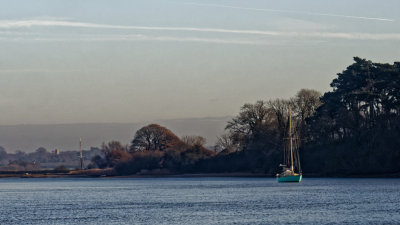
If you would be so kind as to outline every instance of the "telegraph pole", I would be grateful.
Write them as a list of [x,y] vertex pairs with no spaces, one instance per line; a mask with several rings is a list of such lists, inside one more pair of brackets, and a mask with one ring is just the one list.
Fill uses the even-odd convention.
[[82,145],[82,140],[80,137],[80,144],[79,142],[80,148],[80,170],[83,170],[83,160]]

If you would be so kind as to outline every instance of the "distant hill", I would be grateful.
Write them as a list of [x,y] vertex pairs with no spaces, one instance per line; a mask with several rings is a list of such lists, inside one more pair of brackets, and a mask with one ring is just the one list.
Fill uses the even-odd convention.
[[102,142],[106,142],[112,140],[117,140],[124,144],[128,144],[137,130],[143,126],[152,123],[157,123],[168,128],[180,137],[183,135],[199,135],[207,138],[207,145],[214,145],[216,141],[216,136],[224,132],[224,128],[228,122],[232,117],[217,117],[213,118],[194,118],[154,121],[146,123],[101,123],[79,124],[22,125],[0,126],[0,146],[4,147],[7,152],[14,152],[18,150],[28,152],[35,151],[38,147],[43,147],[50,151],[58,148],[62,150],[77,150],[79,145],[79,138],[82,137],[85,149],[92,147],[100,147]]

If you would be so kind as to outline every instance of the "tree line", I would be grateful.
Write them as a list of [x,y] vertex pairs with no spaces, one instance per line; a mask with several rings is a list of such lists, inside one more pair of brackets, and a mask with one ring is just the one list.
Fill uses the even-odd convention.
[[180,138],[168,129],[157,124],[150,124],[139,129],[135,134],[131,144],[125,146],[115,140],[108,143],[103,143],[102,148],[104,153],[104,157],[96,156],[92,159],[93,164],[100,168],[104,168],[111,167],[115,169],[117,173],[124,175],[131,174],[151,172],[161,173],[182,172],[193,166],[198,160],[213,157],[216,153],[204,147],[205,139],[200,136],[185,136]]
[[323,94],[313,89],[301,89],[293,98],[285,99],[260,100],[253,103],[247,103],[242,106],[239,113],[227,123],[224,134],[219,137],[213,149],[205,148],[206,139],[199,136],[189,136],[179,137],[167,128],[156,124],[148,125],[138,129],[128,146],[116,141],[102,144],[101,153],[92,158],[89,168],[113,168],[117,174],[126,175],[130,174],[205,173],[248,172],[275,175],[283,158],[283,151],[289,127],[289,104],[291,108],[294,132],[297,136],[295,143],[300,150],[300,156],[304,173],[319,176],[358,176],[400,174],[400,92],[400,62],[389,64],[377,63],[356,57],[353,63],[340,73],[331,83],[332,90]]
[[354,62],[343,71],[331,82],[332,91],[322,94],[316,90],[302,89],[291,99],[276,99],[244,104],[241,108],[239,114],[226,124],[226,133],[220,136],[213,151],[204,147],[205,140],[201,137],[188,136],[180,138],[164,127],[154,124],[146,126],[137,131],[130,145],[126,146],[111,142],[104,146],[105,158],[97,158],[96,165],[104,167],[114,167],[120,174],[130,174],[153,170],[178,173],[191,172],[195,173],[248,172],[275,174],[283,157],[284,140],[288,133],[289,119],[288,105],[292,108],[293,127],[298,138],[295,144],[299,147],[304,173],[320,176],[336,176],[392,174],[400,172],[399,162],[400,158],[400,63],[389,64],[375,63],[368,60],[355,57]]
[[305,169],[314,173],[321,173],[325,175],[342,175],[395,174],[400,172],[400,147],[400,61],[392,64],[375,63],[355,56],[354,63],[341,72],[331,83],[332,91],[325,93],[321,98],[322,104],[308,120],[309,126],[309,140],[303,152]]

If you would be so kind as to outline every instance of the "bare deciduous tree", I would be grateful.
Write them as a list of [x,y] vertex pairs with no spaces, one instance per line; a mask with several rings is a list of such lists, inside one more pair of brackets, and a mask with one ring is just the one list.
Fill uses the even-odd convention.
[[220,152],[224,152],[228,153],[239,150],[238,149],[238,146],[234,144],[232,137],[232,135],[228,133],[227,133],[217,137],[216,147]]
[[159,150],[161,151],[179,142],[179,138],[168,129],[157,124],[150,124],[150,125],[143,127],[137,131],[133,140],[132,139],[130,150],[132,151],[155,150]]
[[321,93],[315,90],[309,89],[301,89],[297,94],[295,99],[295,103],[296,103],[299,118],[301,121],[305,121],[305,119],[313,115],[315,111],[321,104],[320,100],[321,94]]
[[254,104],[248,103],[242,106],[241,110],[238,116],[229,121],[226,129],[230,131],[233,142],[238,145],[242,147],[253,138],[260,135],[269,129],[273,121],[273,112],[268,106],[267,102],[259,100]]
[[271,100],[267,103],[272,111],[273,111],[277,129],[280,136],[280,139],[283,140],[283,138],[287,136],[288,130],[288,125],[289,109],[289,105],[293,105],[292,100],[280,99],[274,99],[276,100]]
[[204,137],[200,136],[183,136],[181,139],[183,143],[184,143],[189,146],[193,147],[194,146],[204,146],[206,143],[206,139]]
[[299,132],[300,137],[302,138],[306,138],[307,134],[306,133],[306,119],[309,118],[314,115],[314,114],[316,110],[321,104],[320,97],[321,97],[321,93],[315,90],[309,89],[301,89],[297,94],[295,98],[296,107],[297,111],[297,117],[298,121],[297,125]]

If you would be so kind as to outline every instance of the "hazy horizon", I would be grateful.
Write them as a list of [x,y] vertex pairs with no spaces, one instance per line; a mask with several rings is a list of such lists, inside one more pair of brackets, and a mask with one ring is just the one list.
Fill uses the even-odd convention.
[[26,152],[33,152],[41,146],[52,152],[55,148],[64,151],[79,149],[79,139],[82,138],[83,142],[83,148],[88,149],[91,147],[101,147],[102,142],[106,143],[110,141],[118,141],[125,145],[129,145],[133,138],[136,131],[144,126],[152,123],[156,123],[166,127],[180,137],[188,135],[201,136],[206,139],[206,146],[213,146],[217,140],[217,136],[223,135],[226,124],[232,117],[211,117],[206,118],[194,118],[180,119],[160,120],[138,123],[84,123],[62,124],[36,124],[14,125],[0,125],[0,146],[10,153],[20,150]]
[[294,96],[301,88],[315,89],[322,92],[330,90],[329,84],[336,75],[352,63],[352,57],[357,56],[377,62],[392,63],[399,60],[400,48],[393,48],[400,44],[399,1],[318,1],[314,0],[294,1],[252,1],[232,0],[206,1],[184,0],[115,1],[97,0],[36,0],[0,1],[0,7],[6,9],[0,16],[0,113],[0,125],[33,124],[127,123],[185,118],[221,117],[235,115],[244,103],[275,98],[286,98]]

